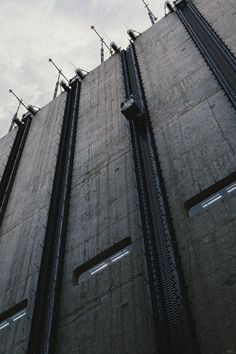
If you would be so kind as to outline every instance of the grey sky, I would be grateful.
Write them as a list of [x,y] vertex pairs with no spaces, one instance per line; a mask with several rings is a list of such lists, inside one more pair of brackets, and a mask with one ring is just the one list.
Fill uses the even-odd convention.
[[[0,0],[0,75],[1,79],[0,92],[0,136],[6,134],[11,121],[11,115],[16,111],[17,103],[13,97],[7,92],[10,87],[28,103],[41,107],[51,100],[56,79],[56,71],[48,62],[49,57],[53,58],[58,65],[62,68],[64,73],[70,78],[74,75],[74,69],[71,63],[87,70],[91,70],[99,64],[99,54],[100,44],[94,33],[89,29],[92,23],[109,43],[109,38],[125,49],[128,44],[125,26],[142,32],[150,26],[150,22],[141,0],[54,0]],[[148,0],[150,7],[159,19],[164,15],[164,0]],[[23,109],[20,113],[24,113]]]

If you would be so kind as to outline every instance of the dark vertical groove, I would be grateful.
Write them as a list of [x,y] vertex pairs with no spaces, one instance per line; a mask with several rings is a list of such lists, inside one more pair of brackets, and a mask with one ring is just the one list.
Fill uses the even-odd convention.
[[183,24],[205,60],[232,104],[235,109],[236,107],[236,59],[232,53],[222,40],[216,33],[207,21],[192,3],[186,0],[183,0],[177,7],[177,14]]
[[81,84],[77,77],[71,83],[71,89],[68,93],[60,140],[52,192],[49,211],[42,257],[35,302],[28,349],[28,354],[50,353],[54,353],[55,339],[55,331],[58,313],[61,280],[66,236],[69,207],[70,192],[73,166],[74,153],[76,138],[79,104],[80,88]]
[[9,157],[0,183],[0,226],[1,226],[7,206],[18,168],[22,155],[32,120],[32,116],[28,113],[23,120],[22,125],[19,126]]
[[121,52],[126,96],[127,100],[131,94],[143,113],[139,116],[132,113],[129,118],[131,138],[135,167],[141,214],[149,277],[153,311],[157,334],[157,352],[163,354],[199,353],[191,312],[189,306],[176,244],[173,226],[172,224],[157,152],[140,73],[134,45],[132,44],[127,51]]

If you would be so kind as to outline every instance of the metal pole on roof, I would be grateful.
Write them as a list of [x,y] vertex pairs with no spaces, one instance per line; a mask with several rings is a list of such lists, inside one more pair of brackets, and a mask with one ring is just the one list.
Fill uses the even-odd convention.
[[94,31],[100,39],[101,43],[101,63],[105,62],[104,61],[104,44],[109,51],[112,56],[113,53],[111,49],[104,40],[104,38],[99,34],[95,28],[95,26],[91,25],[91,29],[94,30]]
[[149,7],[149,5],[143,0],[142,1],[146,8],[151,22],[152,24],[153,26],[157,20],[157,18],[154,14]]

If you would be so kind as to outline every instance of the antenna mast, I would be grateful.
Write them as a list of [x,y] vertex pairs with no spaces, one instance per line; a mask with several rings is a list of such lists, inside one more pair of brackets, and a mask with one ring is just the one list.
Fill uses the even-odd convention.
[[91,29],[94,30],[94,31],[100,39],[101,43],[101,63],[104,63],[104,45],[106,46],[109,51],[111,55],[113,54],[111,49],[104,40],[104,38],[102,38],[100,34],[99,34],[95,28],[95,26],[91,25]]
[[58,73],[58,78],[56,83],[54,92],[53,97],[54,100],[57,96],[58,89],[59,87],[61,74],[61,70],[59,70]]
[[153,13],[149,7],[149,5],[143,0],[142,1],[143,3],[147,9],[148,14],[151,22],[153,26],[155,23],[156,20],[157,22],[157,18]]
[[101,63],[104,63],[104,53],[103,40],[101,40]]
[[22,105],[28,110],[28,107],[23,103],[23,99],[21,99],[14,93],[12,89],[9,89],[9,93],[12,93],[15,98],[16,98],[19,103],[19,106]]
[[15,98],[17,99],[20,104],[21,105],[22,105],[26,108],[28,112],[34,115],[37,113],[37,110],[35,110],[35,108],[38,109],[38,110],[41,108],[31,105],[26,106],[23,101],[23,99],[21,99],[14,93],[12,89],[9,89],[9,93],[12,93]]
[[15,124],[19,125],[19,121],[17,117],[20,107],[23,102],[22,99],[21,99],[18,104],[18,106],[15,114],[13,115],[11,124],[8,132],[9,132],[13,129],[14,125]]
[[60,84],[60,79],[62,75],[69,84],[69,80],[66,78],[61,69],[59,69],[59,67],[55,64],[51,58],[49,58],[49,63],[50,61],[57,70],[58,72],[58,77],[55,87],[53,97],[53,99],[55,99],[57,95],[59,86]]

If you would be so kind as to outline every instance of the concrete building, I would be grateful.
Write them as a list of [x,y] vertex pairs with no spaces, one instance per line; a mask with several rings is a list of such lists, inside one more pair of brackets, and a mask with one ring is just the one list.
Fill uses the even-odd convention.
[[[137,37],[126,52],[117,53],[82,79],[72,79],[70,91],[63,93],[31,117],[30,112],[24,119],[24,124],[30,121],[27,133],[15,153],[11,155],[20,128],[16,128],[0,140],[0,213],[0,353],[113,354],[189,353],[216,354],[236,352],[236,240],[236,119],[234,101],[236,82],[230,70],[235,65],[231,55],[236,55],[236,4],[234,0],[214,1],[193,0],[192,2],[227,46],[231,54],[210,35],[214,44],[204,58],[204,49],[195,34],[198,23],[192,22],[193,29],[187,27],[191,7],[188,1],[177,1],[175,10]],[[215,53],[218,47],[225,60],[221,67],[222,78],[209,66],[207,54]],[[209,40],[203,32],[203,41]]]

